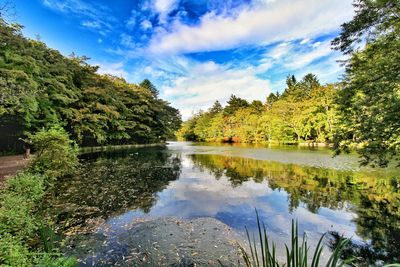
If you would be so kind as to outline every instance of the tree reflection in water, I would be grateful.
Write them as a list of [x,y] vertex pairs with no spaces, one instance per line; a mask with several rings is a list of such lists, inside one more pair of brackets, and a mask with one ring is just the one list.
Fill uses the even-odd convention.
[[[387,262],[400,262],[400,178],[397,173],[374,171],[363,171],[355,172],[302,166],[298,165],[256,160],[245,158],[216,155],[195,154],[190,156],[194,163],[202,169],[210,172],[216,177],[226,176],[234,187],[251,180],[259,183],[266,180],[270,188],[274,190],[285,190],[288,195],[289,212],[294,211],[302,203],[310,212],[317,213],[321,207],[332,209],[346,209],[358,214],[354,221],[356,228],[356,234],[364,239],[365,243],[357,244],[353,241],[347,251],[347,255],[354,255],[358,257],[357,264],[362,265],[375,264],[380,261]],[[334,244],[340,236],[337,232],[331,232],[332,239]]]
[[48,206],[52,216],[58,218],[57,225],[61,233],[72,227],[79,228],[74,230],[83,230],[87,221],[94,218],[103,219],[120,214],[128,210],[139,209],[147,213],[156,201],[156,193],[164,189],[170,182],[177,179],[181,171],[181,161],[179,157],[159,148],[146,148],[133,150],[103,153],[96,153],[84,156],[82,167],[77,175],[57,182],[47,197]]

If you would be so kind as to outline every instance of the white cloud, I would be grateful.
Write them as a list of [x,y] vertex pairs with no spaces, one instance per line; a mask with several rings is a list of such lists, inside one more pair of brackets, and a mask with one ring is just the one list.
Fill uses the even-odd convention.
[[339,25],[351,18],[353,11],[351,4],[352,0],[305,0],[301,1],[287,0],[282,0],[278,1],[267,1],[257,6],[241,10],[236,17],[231,17],[220,15],[219,16],[214,13],[208,13],[202,17],[199,24],[194,26],[190,25],[186,25],[176,20],[171,26],[169,30],[159,29],[151,41],[149,48],[153,53],[180,53],[204,51],[212,51],[233,48],[245,44],[270,44],[275,42],[309,38],[324,33],[328,33],[337,30]]
[[165,23],[168,15],[171,12],[176,8],[179,1],[175,0],[155,0],[154,3],[154,9],[159,15],[159,19],[160,23]]
[[311,40],[308,38],[304,38],[300,43],[301,45],[306,44]]
[[133,36],[128,35],[124,33],[123,32],[120,36],[121,40],[120,41],[121,45],[122,45],[129,48],[135,48],[135,46],[136,46],[134,41],[132,37]]
[[284,61],[284,66],[289,69],[298,69],[308,65],[314,61],[326,56],[328,56],[334,53],[334,51],[332,51],[331,46],[330,40],[328,40],[323,43],[319,42],[312,45],[311,48],[307,48],[304,50],[302,50],[295,52],[287,57]]
[[152,27],[152,23],[148,20],[143,20],[140,25],[141,25],[141,28],[145,30],[151,29]]
[[165,86],[162,88],[163,96],[171,101],[176,107],[180,109],[182,114],[185,119],[189,117],[193,111],[202,109],[204,110],[212,106],[213,102],[217,100],[224,104],[229,98],[231,94],[249,100],[261,99],[267,95],[270,91],[269,81],[257,77],[257,68],[250,67],[244,68],[231,68],[228,66],[216,64],[212,61],[201,63],[191,61],[186,63],[185,74],[172,77],[170,86]]
[[97,21],[84,21],[80,24],[82,24],[82,26],[89,28],[95,29],[99,29],[101,28],[101,24]]
[[131,12],[131,16],[129,18],[126,22],[126,26],[128,29],[132,29],[136,24],[137,16],[138,18],[139,14],[136,10],[132,10]]
[[113,23],[115,27],[116,19],[110,14],[110,10],[106,6],[99,4],[93,5],[87,2],[80,0],[66,0],[62,1],[58,0],[42,0],[43,4],[49,8],[59,12],[67,14],[71,14],[78,17],[82,19],[81,25],[89,29],[94,30],[98,32],[103,35],[108,32],[114,27],[110,24]]
[[276,60],[279,59],[284,56],[287,55],[292,48],[292,45],[289,43],[281,43],[268,52],[268,56]]
[[108,74],[127,79],[128,75],[128,74],[124,69],[124,62],[116,62],[114,63],[103,62],[99,63],[94,63],[92,64],[100,67],[98,71],[96,71],[100,74]]

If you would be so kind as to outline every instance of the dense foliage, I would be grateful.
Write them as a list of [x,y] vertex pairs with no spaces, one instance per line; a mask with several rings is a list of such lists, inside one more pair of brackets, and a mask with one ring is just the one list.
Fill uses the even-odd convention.
[[329,142],[333,140],[334,128],[336,121],[336,111],[334,107],[334,99],[338,91],[335,85],[321,85],[315,75],[309,73],[298,82],[294,76],[289,76],[287,80],[287,86],[282,95],[271,93],[267,98],[266,102],[256,101],[249,103],[245,100],[232,95],[224,109],[218,101],[206,112],[200,112],[185,122],[177,133],[178,139],[202,141],[258,143],[267,142],[293,143],[300,142]]
[[5,186],[0,192],[0,266],[76,266],[75,260],[61,257],[61,254],[57,251],[48,220],[52,218],[45,219],[41,209],[41,205],[45,195],[46,189],[51,185],[55,178],[66,175],[72,171],[77,162],[77,155],[71,141],[66,133],[59,127],[53,127],[47,131],[43,130],[31,136],[31,140],[37,149],[37,154],[31,163],[31,168],[26,171],[7,179]]
[[[337,153],[348,150],[353,144],[357,144],[357,150],[362,156],[363,164],[371,163],[375,165],[386,166],[391,158],[400,161],[400,54],[400,2],[395,0],[379,0],[375,1],[365,0],[355,1],[355,8],[356,14],[352,21],[342,25],[342,34],[332,42],[336,48],[352,56],[348,62],[343,89],[340,93],[338,100],[340,124],[336,138],[335,145]],[[366,41],[366,45],[362,50],[353,48],[359,43]]]
[[[26,132],[35,132],[43,128],[47,128],[54,124],[61,124],[78,144],[87,145],[146,143],[162,141],[171,136],[174,131],[179,127],[181,121],[179,111],[158,97],[157,89],[147,79],[139,85],[127,83],[124,79],[108,75],[97,74],[97,67],[86,64],[87,58],[73,55],[66,57],[62,55],[57,51],[49,48],[42,42],[22,37],[21,25],[9,24],[0,19],[0,130],[2,137],[9,144],[16,141]],[[11,120],[16,127],[9,127],[9,123]]]
[[62,127],[58,126],[54,126],[47,130],[43,129],[34,134],[29,134],[29,141],[33,146],[36,152],[30,163],[30,170],[35,173],[40,173],[52,178],[55,179],[72,173],[78,164],[78,150],[76,144],[70,140],[68,135]]

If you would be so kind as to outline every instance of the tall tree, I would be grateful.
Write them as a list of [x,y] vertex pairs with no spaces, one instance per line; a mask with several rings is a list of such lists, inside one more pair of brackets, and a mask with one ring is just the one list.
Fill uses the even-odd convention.
[[147,79],[145,79],[138,85],[148,90],[156,97],[158,97],[159,93],[158,89]]
[[227,115],[233,115],[238,109],[248,107],[249,105],[249,104],[246,100],[235,96],[236,95],[231,95],[231,96],[227,103],[227,107],[226,105],[224,109],[224,114]]
[[209,110],[208,112],[212,114],[216,114],[223,111],[223,108],[219,101],[215,101],[213,105]]
[[[368,164],[386,166],[391,159],[400,160],[400,35],[400,2],[392,0],[360,0],[355,2],[355,15],[352,21],[342,25],[342,32],[333,42],[334,47],[346,53],[352,53],[351,59],[347,63],[347,68],[344,83],[344,87],[339,94],[338,101],[340,120],[339,130],[336,135],[335,146],[336,152],[347,151],[354,145],[362,157],[361,164]],[[355,45],[365,40],[367,45],[361,50],[354,50]]]

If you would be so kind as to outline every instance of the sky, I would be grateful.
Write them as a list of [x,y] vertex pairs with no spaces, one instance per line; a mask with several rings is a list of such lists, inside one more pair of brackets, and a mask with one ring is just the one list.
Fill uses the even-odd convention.
[[65,55],[75,54],[90,57],[89,63],[100,66],[99,72],[111,74],[125,78],[129,82],[138,83],[147,78],[157,86],[161,96],[181,111],[184,119],[200,109],[205,110],[217,100],[224,104],[232,94],[250,101],[256,99],[264,101],[270,92],[280,92],[284,91],[286,76],[294,74],[298,79],[310,72],[315,73],[323,84],[340,80],[344,70],[338,60],[344,59],[340,53],[331,49],[330,41],[339,34],[341,24],[351,19],[353,15],[352,0],[158,0],[14,0],[17,14],[16,21],[25,26],[23,33],[29,38],[39,38],[50,47],[58,50]]

